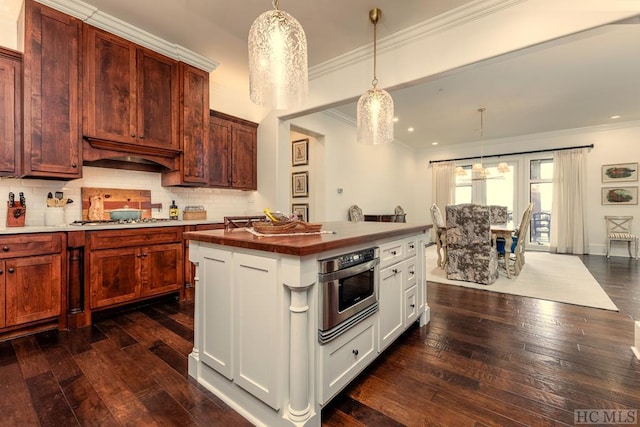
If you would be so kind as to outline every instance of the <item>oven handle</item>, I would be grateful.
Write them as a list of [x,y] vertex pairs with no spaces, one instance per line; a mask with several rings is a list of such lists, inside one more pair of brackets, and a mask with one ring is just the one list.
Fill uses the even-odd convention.
[[324,283],[356,275],[366,271],[374,268],[380,262],[379,257],[375,259],[367,262],[349,267],[345,269],[336,271],[330,273],[320,274],[320,281]]

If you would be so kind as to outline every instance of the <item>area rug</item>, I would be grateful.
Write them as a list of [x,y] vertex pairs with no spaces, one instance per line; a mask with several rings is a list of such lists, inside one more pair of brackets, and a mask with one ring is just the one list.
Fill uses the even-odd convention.
[[577,256],[528,251],[526,255],[526,262],[520,274],[509,279],[503,267],[500,271],[499,278],[492,285],[485,285],[469,282],[446,279],[446,271],[437,266],[437,256],[435,246],[426,247],[426,263],[427,281],[461,286],[489,291],[511,294],[602,309],[618,311],[616,306]]

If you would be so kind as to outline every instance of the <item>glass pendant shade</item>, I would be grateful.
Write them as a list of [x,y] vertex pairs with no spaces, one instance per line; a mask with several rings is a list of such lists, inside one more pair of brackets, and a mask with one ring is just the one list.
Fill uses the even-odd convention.
[[371,144],[375,145],[385,143],[391,143],[394,139],[394,106],[393,99],[387,91],[373,87],[360,97],[357,106],[357,142],[365,144]]
[[472,165],[472,171],[479,172],[483,171],[484,169],[482,163],[476,163]]
[[455,169],[455,175],[460,176],[466,176],[467,174],[466,170],[461,166],[457,166]]
[[502,173],[506,173],[510,171],[510,170],[509,166],[507,162],[500,162],[497,167],[498,172]]
[[296,107],[304,103],[308,94],[308,60],[306,36],[302,27],[294,17],[287,13],[276,8],[260,15],[253,23],[250,29],[248,38],[249,60],[250,98],[255,104],[268,108],[285,109]]

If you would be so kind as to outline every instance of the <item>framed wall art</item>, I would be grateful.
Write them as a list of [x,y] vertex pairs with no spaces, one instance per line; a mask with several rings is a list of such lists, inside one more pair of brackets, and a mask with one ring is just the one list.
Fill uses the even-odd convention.
[[632,187],[606,187],[602,188],[602,205],[638,205],[638,189],[637,185]]
[[309,160],[308,156],[309,154],[309,139],[303,139],[301,140],[297,140],[292,142],[292,166],[309,165]]
[[309,171],[303,172],[296,172],[292,173],[292,197],[295,198],[304,197],[308,197],[309,192],[308,189],[308,183]]
[[295,214],[300,221],[308,222],[308,220],[309,204],[292,204],[292,213]]
[[638,181],[638,163],[623,163],[619,164],[602,165],[602,169],[602,182],[604,182]]

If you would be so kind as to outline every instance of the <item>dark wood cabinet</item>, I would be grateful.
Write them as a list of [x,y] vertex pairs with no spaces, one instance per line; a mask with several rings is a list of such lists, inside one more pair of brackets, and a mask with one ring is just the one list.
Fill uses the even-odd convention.
[[182,291],[184,271],[184,257],[182,233],[183,227],[154,227],[135,229],[102,230],[88,233],[89,251],[88,263],[86,267],[89,289],[89,305],[91,309],[104,308],[145,298],[173,292]]
[[23,65],[24,71],[24,115],[23,174],[27,176],[71,179],[81,177],[81,128],[79,58],[81,38],[81,22],[77,19],[31,0],[26,0],[25,5],[25,32]]
[[177,61],[157,53],[114,35],[86,24],[84,28],[83,121],[83,130],[85,137],[143,147],[161,154],[165,150],[179,152],[178,123],[179,82]]
[[0,48],[0,141],[1,145],[0,154],[0,176],[19,176],[21,171],[22,123],[22,54],[8,49]]
[[180,130],[179,135],[182,152],[178,170],[162,174],[162,186],[207,186],[209,179],[209,170],[207,161],[209,140],[209,73],[181,62],[179,67],[181,86],[179,111],[180,115]]
[[211,110],[210,133],[210,161],[209,165],[210,171],[209,185],[213,187],[223,187],[246,190],[257,190],[257,124]]
[[[0,328],[13,328],[24,325],[47,320],[59,322],[63,304],[64,260],[62,253],[63,243],[65,239],[64,233],[39,233],[37,234],[20,234],[0,237],[0,302],[2,306],[0,310]],[[63,321],[59,324],[60,328],[67,323]]]

